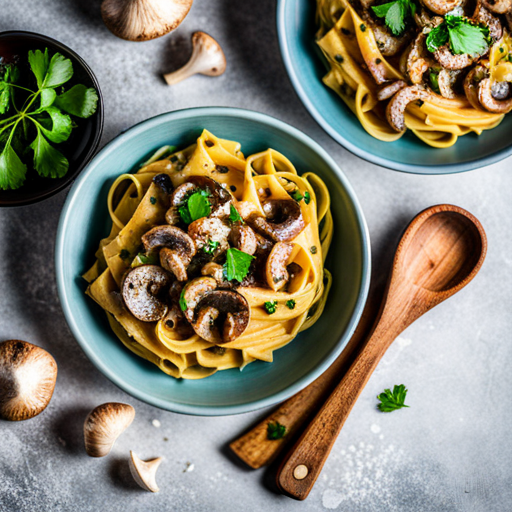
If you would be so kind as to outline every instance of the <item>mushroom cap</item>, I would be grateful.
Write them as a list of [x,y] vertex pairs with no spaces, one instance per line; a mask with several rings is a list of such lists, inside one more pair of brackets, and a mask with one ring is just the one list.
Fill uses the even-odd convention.
[[135,416],[135,409],[129,404],[115,403],[105,403],[98,406],[89,413],[84,423],[84,436],[85,448],[88,455],[92,457],[102,457],[109,454],[118,436],[132,423]]
[[266,218],[258,215],[253,215],[248,218],[247,222],[256,230],[275,241],[289,241],[296,237],[305,227],[301,209],[298,203],[292,199],[275,199],[267,201],[263,204],[263,208]]
[[186,232],[177,227],[169,225],[162,225],[153,228],[142,236],[142,243],[147,253],[154,253],[164,247],[171,249],[177,253],[181,258],[186,259],[188,264],[195,253],[196,249],[193,241]]
[[28,342],[17,340],[9,340],[0,343],[0,417],[12,421],[19,421],[29,419],[39,414],[46,408],[50,401],[54,391],[57,375],[57,365],[53,357],[45,350]]
[[194,319],[194,311],[197,305],[203,296],[217,288],[217,283],[215,279],[211,277],[198,277],[188,282],[183,289],[181,295],[187,306],[184,312],[186,319],[191,323]]
[[486,78],[481,80],[478,87],[478,98],[480,103],[484,109],[490,112],[501,114],[506,114],[512,111],[512,98],[504,99],[496,99],[493,95],[493,83],[490,78]]
[[266,277],[268,286],[275,291],[277,291],[284,287],[290,278],[287,268],[287,262],[293,250],[293,244],[282,242],[277,242],[274,246],[266,262]]
[[164,458],[160,457],[146,461],[141,460],[133,451],[130,451],[129,468],[134,479],[141,488],[150,492],[159,492],[159,488],[156,482],[156,472],[161,463]]
[[171,283],[171,278],[169,274],[159,266],[155,265],[141,265],[130,270],[123,279],[122,287],[122,295],[126,306],[131,313],[138,319],[145,322],[154,322],[159,320],[166,314],[168,307],[164,298],[165,292]]
[[193,4],[193,0],[104,0],[101,6],[101,12],[104,23],[113,34],[123,39],[134,41],[147,41],[164,35],[178,27],[185,18]]

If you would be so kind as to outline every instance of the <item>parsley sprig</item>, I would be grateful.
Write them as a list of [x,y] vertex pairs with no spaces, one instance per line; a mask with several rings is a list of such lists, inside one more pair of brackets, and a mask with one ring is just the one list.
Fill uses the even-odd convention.
[[486,51],[490,44],[489,28],[484,25],[476,24],[472,23],[469,19],[459,16],[453,16],[447,15],[442,23],[430,31],[426,40],[426,44],[429,51],[434,53],[441,47],[449,43],[451,52],[455,55],[459,54],[480,55]]
[[241,283],[247,275],[254,256],[234,248],[229,248],[226,253],[226,261],[223,267],[224,274],[227,280],[231,281],[235,280]]
[[267,425],[267,440],[278,440],[283,438],[286,434],[286,427],[277,421],[273,422],[269,422]]
[[200,190],[193,193],[185,199],[184,203],[180,206],[178,211],[183,222],[187,224],[190,224],[196,220],[204,217],[208,217],[211,213],[211,204],[208,198],[211,194],[208,190]]
[[391,412],[398,409],[409,406],[405,405],[404,402],[408,391],[402,383],[401,385],[395,385],[392,393],[390,389],[385,389],[384,392],[377,396],[381,403],[377,407],[383,412]]
[[385,24],[396,37],[402,35],[406,28],[407,20],[413,17],[416,11],[416,4],[411,0],[394,0],[390,2],[376,6],[372,6],[372,10],[377,17],[385,19]]
[[[98,97],[96,90],[82,85],[76,85],[58,95],[56,89],[69,81],[73,75],[73,63],[58,52],[50,58],[48,48],[44,52],[37,50],[28,52],[28,60],[30,68],[36,79],[37,89],[35,90],[19,85],[20,71],[16,65],[10,64],[2,66],[0,72],[0,190],[16,189],[22,186],[26,178],[27,166],[22,159],[28,149],[33,150],[33,165],[38,174],[44,177],[61,178],[67,173],[69,166],[67,158],[50,143],[59,144],[69,139],[74,125],[71,115],[81,118],[88,118],[96,112]],[[35,139],[29,142],[35,131]]]

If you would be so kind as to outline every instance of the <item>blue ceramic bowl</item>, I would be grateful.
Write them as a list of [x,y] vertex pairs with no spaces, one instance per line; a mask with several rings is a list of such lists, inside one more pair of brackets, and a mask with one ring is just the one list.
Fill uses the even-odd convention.
[[485,132],[480,136],[469,134],[459,138],[455,145],[446,149],[434,149],[422,142],[409,132],[399,140],[391,143],[377,140],[364,130],[356,117],[336,94],[322,83],[322,78],[326,73],[323,55],[315,42],[315,0],[278,0],[277,15],[277,27],[282,56],[290,78],[298,95],[315,120],[338,142],[354,154],[373,163],[399,171],[422,174],[446,174],[466,171],[495,163],[512,154],[512,114],[506,117],[497,128]]
[[[334,161],[320,146],[297,129],[266,115],[243,110],[224,108],[198,108],[164,114],[140,123],[117,137],[98,153],[78,178],[70,192],[61,215],[56,244],[56,270],[59,294],[67,321],[79,344],[96,367],[114,383],[131,395],[157,407],[181,413],[204,415],[225,415],[245,412],[280,402],[298,392],[321,374],[343,350],[354,330],[362,312],[367,295],[370,275],[370,249],[368,232],[361,208],[349,183]],[[274,354],[274,363],[254,362],[241,372],[237,369],[222,371],[200,381],[177,380],[164,374],[155,366],[128,351],[112,332],[103,310],[85,295],[86,283],[80,276],[92,264],[99,240],[108,234],[111,224],[107,209],[107,194],[112,183],[119,174],[132,171],[156,149],[166,144],[184,146],[193,143],[205,127],[220,137],[240,141],[245,155],[272,147],[286,155],[296,166],[299,173],[314,171],[325,180],[332,195],[332,209],[335,228],[334,239],[327,265],[332,272],[334,281],[326,308],[319,322]]]

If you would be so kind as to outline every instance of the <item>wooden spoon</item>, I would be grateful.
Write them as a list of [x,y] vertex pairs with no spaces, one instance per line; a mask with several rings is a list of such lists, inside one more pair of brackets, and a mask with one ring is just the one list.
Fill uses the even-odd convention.
[[474,278],[483,263],[487,247],[486,235],[479,221],[467,211],[453,205],[440,205],[429,208],[418,215],[408,227],[399,243],[394,260],[390,279],[379,315],[368,340],[348,371],[283,461],[277,473],[277,485],[283,493],[300,500],[305,499],[311,490],[349,413],[380,360],[394,339],[419,317],[460,290]]

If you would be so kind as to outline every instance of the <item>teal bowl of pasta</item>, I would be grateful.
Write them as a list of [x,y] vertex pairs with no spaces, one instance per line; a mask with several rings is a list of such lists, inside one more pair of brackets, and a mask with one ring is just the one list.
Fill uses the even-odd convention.
[[[63,310],[72,333],[93,364],[114,383],[129,394],[154,406],[180,413],[211,416],[243,413],[280,402],[304,388],[326,370],[346,346],[358,323],[367,297],[370,275],[370,245],[368,232],[362,210],[351,186],[332,158],[316,143],[300,131],[270,116],[245,110],[225,108],[197,108],[163,114],[145,121],[122,133],[102,149],[87,166],[71,189],[62,212],[57,234],[55,259],[58,289]],[[95,301],[85,294],[89,285],[82,276],[94,263],[99,241],[110,234],[112,223],[107,204],[109,191],[119,175],[137,173],[150,155],[163,146],[170,145],[184,149],[197,141],[194,156],[199,150],[199,138],[211,132],[220,140],[238,141],[245,156],[272,148],[288,159],[296,169],[299,176],[312,171],[323,180],[331,197],[333,235],[325,266],[332,274],[332,283],[323,312],[314,325],[300,333],[289,343],[273,353],[273,362],[255,361],[242,368],[224,369],[204,378],[199,379],[189,373],[177,373],[185,378],[174,378],[170,361],[160,367],[127,348],[133,340],[127,339],[124,345],[113,331],[99,299]],[[145,212],[156,211],[159,192],[152,193],[149,187]],[[180,165],[178,158],[169,157],[168,166]],[[219,180],[225,179],[225,168],[218,166]],[[235,144],[225,143],[228,150],[238,154]],[[207,150],[215,143],[208,141],[202,149]],[[118,317],[126,316],[122,306]],[[151,188],[156,183],[146,179]],[[260,338],[265,342],[264,332]]]
[[[293,86],[304,105],[312,116],[330,136],[352,153],[370,162],[391,169],[404,172],[422,174],[447,174],[467,171],[496,163],[512,154],[512,114],[506,115],[498,126],[484,131],[480,135],[470,133],[460,136],[451,147],[441,148],[431,147],[415,135],[410,129],[400,138],[391,142],[379,140],[366,131],[359,120],[338,94],[321,82],[328,72],[327,61],[317,43],[316,0],[277,0],[277,28],[282,57]],[[323,0],[324,5],[331,4],[334,10],[343,3],[338,0]],[[343,56],[333,52],[333,57],[342,60]],[[350,27],[345,29],[347,34],[354,29]],[[356,20],[348,20],[352,25]],[[355,28],[360,30],[362,23]]]

